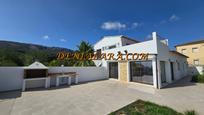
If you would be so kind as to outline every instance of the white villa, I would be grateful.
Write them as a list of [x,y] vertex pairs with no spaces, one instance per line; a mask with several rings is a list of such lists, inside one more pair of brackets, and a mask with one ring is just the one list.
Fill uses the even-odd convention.
[[105,67],[107,69],[109,78],[117,79],[117,80],[125,82],[134,82],[146,84],[151,85],[156,88],[161,88],[169,84],[186,76],[187,74],[188,65],[187,60],[188,57],[180,53],[175,51],[171,51],[168,46],[168,41],[167,39],[163,40],[158,36],[156,32],[152,32],[152,39],[147,41],[140,42],[122,35],[120,36],[108,36],[104,37],[94,45],[94,50],[99,53],[112,53],[116,54],[113,56],[116,56],[119,51],[123,53],[125,52],[132,53],[149,53],[148,60],[144,61],[136,60],[103,60],[105,59],[100,60],[96,60],[95,62],[97,66]]
[[169,84],[186,76],[187,72],[188,65],[187,60],[188,57],[182,54],[175,51],[171,51],[168,46],[168,40],[160,40],[161,38],[153,31],[151,40],[141,42],[124,36],[110,36],[104,37],[94,45],[94,51],[101,53],[113,53],[116,57],[118,52],[121,52],[123,55],[125,52],[132,53],[149,53],[147,60],[104,60],[106,59],[99,60],[95,60],[96,67],[63,67],[65,66],[57,67],[47,67],[38,62],[36,62],[27,67],[0,67],[0,92],[3,91],[18,90],[20,89],[24,91],[27,88],[46,87],[46,88],[59,86],[65,84],[70,85],[73,83],[79,83],[107,79],[116,79],[123,82],[128,83],[130,82],[135,83],[141,83],[158,89],[163,87]]

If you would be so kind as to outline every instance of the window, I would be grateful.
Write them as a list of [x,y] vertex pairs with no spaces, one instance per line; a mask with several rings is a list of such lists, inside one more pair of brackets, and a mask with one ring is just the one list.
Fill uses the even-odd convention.
[[153,84],[153,78],[152,65],[152,61],[133,61],[135,62],[130,62],[130,69],[131,81],[136,82],[146,83],[149,84]]
[[97,52],[97,59],[101,59],[101,49],[99,49],[95,52]]
[[198,52],[198,48],[196,47],[194,48],[192,48],[192,52],[194,53]]
[[133,69],[132,74],[135,76],[140,76],[149,75],[153,75],[152,70],[152,61],[138,61],[136,62],[131,62],[131,64],[133,68],[131,69]]
[[187,52],[187,50],[186,49],[182,49],[181,52],[183,54]]
[[193,60],[194,65],[199,65],[199,61],[200,60],[197,59]]
[[116,48],[116,45],[111,45],[113,46],[109,46],[109,50],[110,49]]

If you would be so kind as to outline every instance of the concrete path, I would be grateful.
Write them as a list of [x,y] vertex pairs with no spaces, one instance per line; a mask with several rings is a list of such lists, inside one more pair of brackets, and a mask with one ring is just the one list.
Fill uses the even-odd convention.
[[56,89],[30,91],[28,91],[22,93],[16,92],[0,93],[0,115],[26,115],[30,114],[35,115],[47,115],[45,114],[54,115],[81,115],[79,114],[88,115],[102,115],[107,114],[120,108],[138,99],[146,100],[171,107],[176,110],[181,112],[192,109],[197,111],[200,115],[204,115],[204,84],[195,84],[189,82],[189,77],[182,80],[163,89],[159,90],[153,89],[152,87],[134,83],[128,84],[113,80],[107,80],[87,83],[73,86],[69,87],[63,87]]

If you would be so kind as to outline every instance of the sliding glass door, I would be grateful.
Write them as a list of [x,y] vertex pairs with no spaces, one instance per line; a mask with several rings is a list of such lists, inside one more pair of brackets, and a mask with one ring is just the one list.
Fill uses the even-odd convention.
[[153,85],[153,78],[152,65],[152,61],[133,61],[135,62],[130,62],[130,80],[133,82],[138,82],[142,83],[149,84]]

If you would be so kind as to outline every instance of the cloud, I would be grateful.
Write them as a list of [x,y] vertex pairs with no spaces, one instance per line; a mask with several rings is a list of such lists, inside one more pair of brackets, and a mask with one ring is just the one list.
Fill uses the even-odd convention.
[[[176,22],[176,21],[180,20],[180,17],[176,16],[178,15],[172,14],[168,19],[160,21],[159,25],[160,24],[164,24],[172,22]],[[157,26],[157,25],[156,24],[156,26]]]
[[174,14],[170,17],[169,16],[169,21],[172,22],[178,21],[180,18]]
[[136,28],[139,26],[139,23],[137,22],[135,22],[131,25]]
[[114,21],[116,22],[104,22],[101,26],[102,29],[107,30],[118,30],[125,29],[126,28],[126,24],[124,24],[120,22]]
[[45,40],[47,40],[51,38],[47,35],[44,35],[42,38]]
[[62,39],[59,40],[62,42],[66,42],[68,40]]
[[143,23],[135,22],[133,23],[132,24],[132,28],[137,28],[143,25]]
[[150,34],[146,36],[145,39],[147,40],[152,39],[152,35]]

